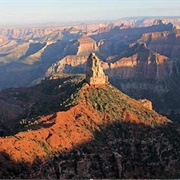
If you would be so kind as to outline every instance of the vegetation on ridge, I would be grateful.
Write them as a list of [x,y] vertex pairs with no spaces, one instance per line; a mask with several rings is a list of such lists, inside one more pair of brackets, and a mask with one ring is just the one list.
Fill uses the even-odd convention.
[[[39,117],[58,112],[59,111],[64,111],[77,104],[77,100],[79,96],[79,89],[83,86],[84,82],[84,75],[58,75],[58,77],[51,77],[51,79],[45,79],[39,84],[35,86],[26,88],[14,88],[8,89],[1,91],[0,96],[3,96],[3,100],[7,103],[8,109],[6,115],[5,113],[3,118],[7,120],[3,122],[1,127],[7,127],[2,129],[3,135],[7,135],[16,133],[21,130],[22,126],[34,123]],[[20,109],[20,113],[12,117],[12,118],[7,115],[12,114],[14,106]],[[4,103],[3,106],[7,106]]]
[[116,120],[123,121],[133,121],[137,123],[141,123],[152,126],[158,126],[163,124],[164,123],[168,122],[166,118],[161,116],[154,111],[148,109],[144,107],[143,107],[141,103],[135,100],[124,94],[117,89],[111,85],[110,84],[105,87],[95,88],[87,88],[87,90],[85,94],[86,100],[90,101],[92,106],[97,110],[108,115],[108,121],[112,121]]
[[[76,178],[173,178],[177,178],[179,174],[177,170],[179,163],[179,151],[180,145],[178,140],[179,132],[166,118],[142,106],[140,102],[132,99],[109,84],[97,87],[91,86],[84,82],[84,77],[67,76],[60,79],[46,80],[34,88],[43,94],[45,98],[56,97],[54,100],[62,103],[53,114],[39,117],[36,124],[29,126],[25,132],[21,132],[12,137],[0,138],[0,164],[1,168],[0,173],[1,178]],[[65,109],[62,111],[58,112],[60,107]],[[44,101],[42,101],[41,107]]]

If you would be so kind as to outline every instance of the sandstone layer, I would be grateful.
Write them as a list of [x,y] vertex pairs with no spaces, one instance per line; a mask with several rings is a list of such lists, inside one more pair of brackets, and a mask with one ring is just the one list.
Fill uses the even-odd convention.
[[103,71],[102,64],[101,60],[94,54],[96,53],[91,53],[88,58],[87,62],[86,71],[86,82],[87,82],[91,85],[101,85],[106,84],[106,77]]

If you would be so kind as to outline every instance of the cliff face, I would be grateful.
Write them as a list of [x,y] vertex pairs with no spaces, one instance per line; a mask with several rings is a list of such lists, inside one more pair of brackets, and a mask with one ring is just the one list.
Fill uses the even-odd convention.
[[106,83],[106,77],[103,71],[102,63],[100,59],[94,54],[96,53],[91,53],[88,58],[86,68],[86,82],[90,85],[105,85]]
[[57,73],[62,73],[69,74],[67,73],[72,74],[72,73],[79,74],[77,73],[83,74],[85,72],[86,68],[86,64],[88,56],[82,56],[70,55],[68,56],[67,56],[62,59],[56,63],[55,63],[47,70],[46,75],[46,76],[50,76]]
[[85,35],[83,36],[77,40],[79,44],[77,55],[88,55],[92,52],[94,52],[98,51],[98,48],[96,44],[96,41],[95,41],[91,38]]
[[[179,58],[170,58],[152,51],[147,44],[143,43],[135,43],[129,48],[124,52],[119,55],[113,56],[108,57],[108,60],[103,62],[102,64],[105,74],[108,76],[111,83],[131,96],[137,99],[147,98],[153,102],[155,110],[172,118],[178,121],[180,112],[179,107],[178,100],[176,100],[175,96],[179,97],[179,92],[176,90],[180,88],[178,84],[180,73],[180,63]],[[87,56],[72,56],[67,58],[67,60],[63,59],[57,63],[50,67],[46,75],[49,76],[55,73],[85,73],[85,68],[87,61]],[[155,99],[157,95],[159,98]],[[172,100],[169,100],[171,96]]]
[[[30,85],[32,82],[37,81],[33,78],[42,78],[47,69],[54,63],[62,59],[67,56],[67,60],[71,56],[75,55],[80,56],[79,59],[83,58],[82,56],[88,56],[92,52],[97,53],[104,61],[110,57],[117,57],[114,59],[119,60],[118,58],[119,54],[128,48],[129,44],[137,41],[141,37],[143,33],[150,32],[161,32],[165,30],[168,31],[172,29],[171,25],[164,24],[154,25],[150,27],[140,28],[127,28],[127,23],[123,24],[122,23],[118,26],[112,23],[85,25],[73,26],[75,27],[68,26],[45,28],[47,27],[37,28],[0,28],[0,62],[2,66],[0,68],[0,72],[6,80],[7,84],[8,85],[4,86],[4,82],[0,81],[0,89],[3,88],[10,87],[12,83],[7,83],[11,81],[17,82],[15,86],[20,86],[21,84],[24,86]],[[16,66],[23,67],[23,64],[29,64],[29,70],[37,69],[39,70],[36,76],[32,73],[32,77],[28,74],[27,79],[20,84],[15,76],[15,75],[22,71],[17,68],[11,69],[15,66],[11,64],[12,62],[16,62]],[[70,63],[65,67],[65,61],[62,68],[62,72],[75,72],[75,67],[71,68]],[[174,45],[174,55],[177,55],[179,53],[178,48],[178,40],[175,47]],[[81,64],[77,72],[81,72],[85,69]],[[118,65],[111,64],[111,66],[116,68]],[[108,68],[108,64],[104,65]],[[109,60],[108,63],[113,63]],[[111,71],[110,74],[114,74]],[[26,76],[23,77],[25,80]],[[76,61],[77,65],[79,63]],[[8,72],[6,71],[8,67]],[[96,32],[94,28],[96,28]]]
[[173,60],[168,60],[168,58],[159,54],[155,53],[152,52],[147,49],[144,50],[146,51],[140,51],[129,57],[125,57],[120,59],[113,63],[109,63],[108,62],[109,66],[108,68],[106,64],[105,71],[109,77],[117,77],[125,79],[132,78],[136,78],[143,79],[141,78],[154,79],[163,79],[170,76],[173,68]]
[[[173,69],[176,63],[176,61],[172,59],[172,60],[168,58],[165,56],[155,53],[148,49],[145,44],[141,43],[138,43],[133,46],[121,55],[119,55],[123,58],[118,59],[118,57],[115,58],[118,60],[108,60],[107,62],[103,62],[102,64],[106,74],[110,77],[117,77],[126,79],[131,78],[137,78],[160,79],[164,79],[172,74]],[[87,56],[68,56],[53,65],[48,69],[46,76],[51,75],[54,73],[74,73],[72,72],[81,73],[85,73],[85,67],[87,60]],[[77,69],[77,71],[74,70]]]
[[165,32],[160,32],[146,33],[142,35],[141,39],[137,40],[140,42],[144,42],[147,43],[148,48],[152,50],[153,51],[166,56],[169,57],[174,57],[172,58],[179,57],[180,55],[179,50],[180,46],[179,45],[180,39],[177,33],[172,34],[174,33],[167,31],[163,31]]
[[[69,46],[68,49],[66,47],[67,52],[72,51],[72,55],[68,55],[61,59],[57,62],[55,63],[47,70],[46,75],[47,76],[53,75],[53,73],[72,73],[76,74],[81,73],[85,73],[86,67],[87,58],[91,52],[97,52],[98,50],[98,48],[95,41],[91,38],[85,35],[73,42],[73,45]],[[74,51],[71,50],[74,48]]]

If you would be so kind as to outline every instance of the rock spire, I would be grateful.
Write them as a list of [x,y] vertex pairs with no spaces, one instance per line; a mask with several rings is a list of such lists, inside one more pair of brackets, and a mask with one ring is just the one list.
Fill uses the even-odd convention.
[[86,82],[90,84],[91,85],[102,85],[106,84],[107,80],[107,78],[104,73],[103,70],[102,64],[101,60],[97,57],[95,53],[91,53],[88,58],[87,62],[86,73]]

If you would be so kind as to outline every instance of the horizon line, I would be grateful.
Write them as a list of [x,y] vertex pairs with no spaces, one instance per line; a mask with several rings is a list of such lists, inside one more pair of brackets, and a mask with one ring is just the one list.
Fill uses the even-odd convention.
[[59,24],[59,26],[63,26],[63,25],[67,26],[74,25],[80,25],[79,23],[89,24],[90,23],[100,23],[100,22],[104,23],[118,21],[123,20],[121,21],[126,20],[134,19],[137,20],[147,19],[160,18],[180,18],[180,15],[176,16],[165,16],[159,15],[145,16],[142,15],[138,16],[127,16],[114,19],[109,19],[89,20],[75,20],[59,21],[55,21],[39,22],[35,22],[21,23],[23,22],[17,23],[0,23],[0,26],[36,26],[37,28],[38,24],[40,26],[45,26],[52,25],[57,26],[54,24]]

